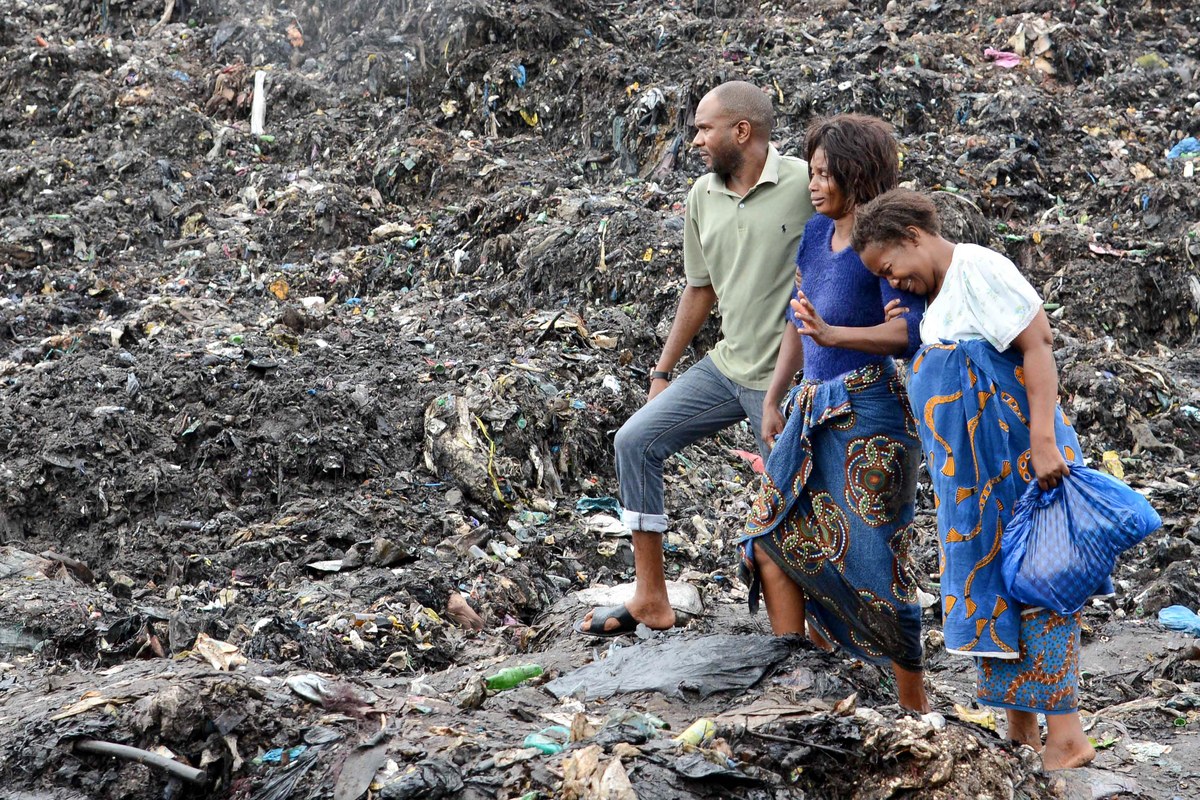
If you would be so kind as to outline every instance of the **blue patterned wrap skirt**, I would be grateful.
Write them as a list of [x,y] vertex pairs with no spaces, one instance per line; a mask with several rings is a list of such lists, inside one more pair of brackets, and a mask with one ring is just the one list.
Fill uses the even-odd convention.
[[787,423],[767,461],[765,473],[741,540],[741,578],[751,585],[750,608],[757,609],[759,585],[754,560],[755,543],[805,592],[807,620],[827,639],[861,659],[886,666],[891,661],[911,671],[922,669],[920,613],[910,553],[914,531],[914,502],[920,447],[905,388],[891,360],[866,366],[825,382],[805,381],[792,390],[786,403]]
[[[945,644],[948,651],[978,658],[979,698],[983,703],[1045,713],[1065,713],[1075,709],[1078,680],[1079,617],[1022,607],[1008,595],[1000,570],[1001,537],[1016,503],[1034,476],[1031,463],[1028,397],[1026,393],[1022,354],[1013,347],[1002,353],[982,339],[924,345],[914,358],[908,389],[936,499]],[[1055,441],[1068,464],[1082,463],[1079,440],[1059,407],[1055,416]],[[1112,592],[1110,581],[1098,593]]]

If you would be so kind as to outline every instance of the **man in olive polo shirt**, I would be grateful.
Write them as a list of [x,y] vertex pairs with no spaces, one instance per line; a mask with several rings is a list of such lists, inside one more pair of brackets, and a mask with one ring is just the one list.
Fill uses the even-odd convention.
[[[651,378],[648,402],[615,435],[616,461],[625,524],[632,530],[636,577],[635,596],[625,605],[591,611],[574,627],[581,633],[609,637],[634,630],[640,621],[654,630],[672,627],[676,620],[666,592],[662,540],[668,522],[663,499],[663,461],[686,446],[748,417],[765,458],[767,450],[761,436],[763,405],[787,322],[785,312],[794,282],[794,260],[804,225],[814,211],[809,197],[807,163],[797,158],[781,156],[769,141],[774,119],[771,99],[753,84],[738,81],[721,84],[706,95],[696,107],[694,145],[711,171],[697,181],[688,195],[684,245],[686,284],[669,334]],[[670,373],[716,304],[721,314],[721,340],[707,356],[672,382]]]

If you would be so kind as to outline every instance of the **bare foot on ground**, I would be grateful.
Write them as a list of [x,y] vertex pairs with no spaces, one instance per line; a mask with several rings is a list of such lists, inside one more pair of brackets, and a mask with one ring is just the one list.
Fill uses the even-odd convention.
[[[676,615],[669,603],[661,604],[641,603],[635,598],[624,604],[626,608],[633,618],[653,630],[665,630],[674,626],[676,622]],[[617,619],[611,617],[605,621],[604,630],[609,631],[615,630],[621,625]],[[586,614],[582,622],[583,630],[589,630],[595,609]]]

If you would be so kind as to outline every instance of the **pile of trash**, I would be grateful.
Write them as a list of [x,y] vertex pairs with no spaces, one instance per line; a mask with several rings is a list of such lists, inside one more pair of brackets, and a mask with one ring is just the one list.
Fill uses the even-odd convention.
[[[926,612],[930,684],[942,721],[903,714],[879,671],[793,645],[778,650],[749,683],[710,692],[639,683],[598,698],[592,677],[561,695],[553,690],[588,665],[616,668],[634,648],[597,652],[569,631],[581,611],[633,576],[629,533],[619,524],[611,436],[639,405],[682,287],[682,201],[703,166],[688,150],[695,104],[716,82],[744,77],[772,93],[780,150],[797,153],[806,124],[820,114],[859,110],[896,124],[906,183],[933,192],[952,236],[1003,249],[1041,289],[1055,329],[1063,402],[1092,460],[1149,495],[1166,527],[1121,561],[1115,595],[1086,609],[1084,698],[1106,770],[1120,769],[1142,797],[1173,797],[1194,784],[1200,662],[1187,633],[1165,633],[1156,613],[1199,597],[1200,360],[1192,352],[1200,316],[1200,202],[1195,191],[1197,65],[1188,54],[1196,14],[1181,3],[1094,2],[1041,13],[994,2],[894,4],[867,14],[845,3],[536,2],[346,3],[171,0],[52,4],[11,0],[0,13],[0,196],[0,682],[0,782],[31,797],[498,797],[862,797],[1065,796],[1027,754],[1004,743],[970,705],[971,667],[940,648],[936,602]],[[755,480],[753,434],[742,424],[669,460],[667,567],[694,622],[681,633],[633,647],[697,647],[716,658],[713,636],[766,637],[766,620],[747,616],[731,553]],[[931,501],[924,490],[917,572],[929,598],[938,593]],[[506,666],[534,663],[543,673],[507,690],[488,689],[485,678]],[[686,358],[698,359],[717,335],[710,321]],[[150,753],[112,756],[113,743]]]

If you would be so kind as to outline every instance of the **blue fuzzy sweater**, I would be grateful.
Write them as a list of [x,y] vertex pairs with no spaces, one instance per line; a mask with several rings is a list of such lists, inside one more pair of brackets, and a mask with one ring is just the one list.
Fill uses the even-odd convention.
[[[867,327],[881,324],[884,320],[883,308],[891,299],[898,298],[909,311],[906,315],[909,343],[903,358],[910,358],[920,346],[919,326],[926,306],[924,297],[893,289],[885,280],[875,277],[864,265],[856,252],[849,247],[835,253],[831,246],[834,229],[834,220],[816,213],[807,223],[797,255],[796,286],[802,290],[827,324],[834,326]],[[872,363],[889,361],[889,357],[868,354],[852,350],[819,346],[808,336],[802,337],[804,352],[804,379],[825,381]],[[792,324],[797,322],[789,304],[787,315]]]

